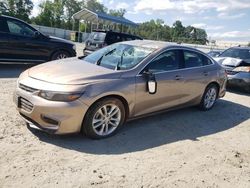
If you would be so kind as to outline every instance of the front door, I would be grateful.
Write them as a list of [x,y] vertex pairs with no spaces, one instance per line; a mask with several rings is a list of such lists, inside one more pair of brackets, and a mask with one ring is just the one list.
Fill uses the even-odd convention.
[[[137,116],[177,106],[181,103],[183,98],[185,98],[185,94],[183,86],[184,81],[181,68],[182,68],[183,64],[181,56],[182,54],[181,50],[169,50],[162,53],[146,66],[146,68],[136,78],[136,99],[135,116]],[[147,90],[147,79],[145,74],[142,73],[146,71],[153,74],[157,83],[157,90],[155,94],[150,94]]]

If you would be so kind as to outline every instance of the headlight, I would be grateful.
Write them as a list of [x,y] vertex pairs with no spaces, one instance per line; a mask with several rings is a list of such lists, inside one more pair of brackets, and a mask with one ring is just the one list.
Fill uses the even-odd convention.
[[76,45],[73,45],[72,49],[73,47],[73,50],[76,50]]
[[80,98],[83,93],[63,93],[47,91],[41,91],[38,93],[38,97],[39,96],[45,99],[53,101],[70,102],[75,100],[79,98]]
[[250,67],[244,66],[240,67],[238,67],[234,69],[233,70],[233,71],[238,72],[249,72],[250,74]]

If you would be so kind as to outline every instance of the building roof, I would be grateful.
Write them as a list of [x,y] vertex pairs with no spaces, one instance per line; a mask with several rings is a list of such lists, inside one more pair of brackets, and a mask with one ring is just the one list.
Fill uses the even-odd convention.
[[125,18],[113,16],[104,13],[92,11],[85,8],[80,11],[76,13],[72,16],[74,20],[82,20],[89,21],[95,23],[100,23],[115,24],[113,23],[121,24],[134,27],[138,26],[137,24]]

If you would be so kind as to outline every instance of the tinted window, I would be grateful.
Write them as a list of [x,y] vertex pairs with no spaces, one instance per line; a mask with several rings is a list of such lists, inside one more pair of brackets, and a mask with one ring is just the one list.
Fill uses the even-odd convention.
[[198,67],[212,64],[212,61],[210,59],[203,55],[199,53],[191,51],[184,50],[184,54],[185,66],[187,68]]
[[8,27],[7,29],[6,21],[0,18],[0,32],[8,32]]
[[106,36],[106,33],[102,32],[92,32],[89,37],[89,39],[96,41],[104,41]]
[[175,70],[180,68],[179,57],[179,51],[177,50],[172,50],[165,52],[160,55],[155,59],[147,66],[146,70],[148,70],[152,72],[159,72]]
[[23,23],[15,20],[7,20],[7,23],[9,30],[10,33],[19,35],[32,37],[34,34],[34,29],[33,31],[30,27]]

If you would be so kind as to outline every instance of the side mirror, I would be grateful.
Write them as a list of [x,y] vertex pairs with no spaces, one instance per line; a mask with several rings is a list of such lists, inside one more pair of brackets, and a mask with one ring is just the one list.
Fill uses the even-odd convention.
[[157,91],[157,83],[155,77],[155,76],[152,72],[148,71],[145,71],[144,74],[146,75],[147,81],[147,89],[150,95],[151,94],[155,94]]
[[33,38],[34,37],[35,38],[39,38],[40,36],[40,32],[36,31],[35,30]]

